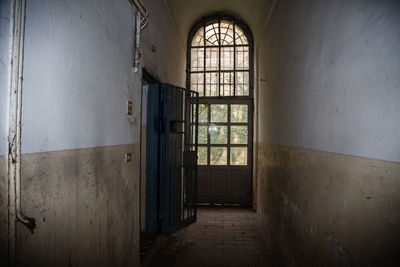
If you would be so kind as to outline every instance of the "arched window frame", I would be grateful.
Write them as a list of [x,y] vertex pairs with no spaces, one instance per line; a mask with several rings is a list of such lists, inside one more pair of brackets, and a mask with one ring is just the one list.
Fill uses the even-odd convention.
[[[220,96],[200,96],[200,98],[205,99],[214,99],[218,98],[231,99],[247,99],[252,99],[254,95],[254,45],[253,36],[248,26],[242,21],[232,16],[217,14],[204,17],[197,21],[191,29],[189,35],[187,45],[187,57],[186,78],[187,88],[191,88],[191,55],[192,41],[195,35],[200,28],[204,28],[208,25],[216,22],[220,25],[221,21],[227,21],[231,22],[235,25],[239,26],[243,31],[247,39],[249,51],[249,96]],[[203,90],[205,90],[206,84],[204,79],[203,84]],[[225,46],[221,45],[215,46],[220,49]],[[234,43],[234,49],[239,46]],[[220,67],[216,72],[221,73]],[[221,86],[219,81],[219,92],[221,92],[220,88]],[[221,61],[219,59],[219,66],[221,65]],[[221,58],[221,53],[219,53],[219,57]],[[236,58],[235,53],[233,58]],[[205,35],[203,38],[205,39]],[[236,73],[236,69],[234,72]],[[205,54],[204,59],[205,61]]]

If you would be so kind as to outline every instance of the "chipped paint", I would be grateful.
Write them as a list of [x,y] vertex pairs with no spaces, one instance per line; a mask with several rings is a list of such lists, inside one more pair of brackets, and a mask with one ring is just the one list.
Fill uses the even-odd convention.
[[356,267],[360,266],[360,265],[359,261],[346,252],[336,239],[331,236],[328,236],[327,240],[329,248],[331,249],[331,251],[335,253],[342,261],[342,262],[346,263],[347,266]]
[[[265,231],[269,232],[273,242],[279,250],[286,252],[280,258],[294,258],[297,266],[337,266],[343,263],[350,266],[363,265],[367,263],[373,266],[389,266],[400,260],[397,248],[393,244],[398,244],[398,226],[400,222],[399,204],[400,176],[400,164],[377,160],[312,150],[274,145],[263,144],[259,148],[259,186],[257,211]],[[369,169],[367,166],[371,163],[378,168]],[[374,196],[369,200],[367,196]],[[378,234],[381,238],[377,239]]]
[[345,261],[347,253],[344,250],[338,242],[337,240],[330,236],[329,235],[327,239],[329,248],[343,261]]
[[292,214],[296,214],[300,215],[301,213],[300,209],[298,207],[295,203],[289,201],[287,196],[284,192],[280,192],[280,196],[281,196],[283,201],[282,212],[285,217],[288,216],[288,208],[290,207]]
[[[24,198],[24,206],[39,218],[37,222],[37,230],[33,236],[25,229],[19,226],[17,240],[19,240],[17,253],[22,256],[19,260],[20,266],[54,266],[56,262],[63,262],[68,256],[76,266],[138,266],[139,260],[139,161],[134,159],[138,159],[140,153],[139,144],[135,144],[62,151],[27,154],[23,155],[22,175],[25,179],[22,191]],[[126,163],[123,156],[128,152],[132,153],[132,161]]]

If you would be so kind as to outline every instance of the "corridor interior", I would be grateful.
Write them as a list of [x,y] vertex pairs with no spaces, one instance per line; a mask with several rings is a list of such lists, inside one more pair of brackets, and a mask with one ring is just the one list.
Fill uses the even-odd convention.
[[259,224],[256,213],[250,209],[236,206],[200,206],[198,210],[198,219],[195,223],[168,236],[159,244],[159,248],[150,256],[146,255],[142,261],[143,265],[152,267],[165,266],[273,266],[277,266],[273,256],[271,246],[263,235],[262,230]]
[[[400,266],[400,22],[400,1],[396,0],[14,0],[1,0],[0,5],[0,266],[7,266],[282,266]],[[197,147],[195,137],[169,147],[176,150],[185,147],[185,162],[170,161],[178,167],[189,166],[199,175],[191,196],[186,190],[182,197],[182,211],[190,210],[179,226],[160,228],[166,215],[162,208],[149,211],[151,205],[164,208],[166,203],[157,198],[166,187],[157,187],[149,194],[148,171],[160,171],[149,167],[148,143],[148,129],[158,129],[179,135],[186,120],[175,119],[169,126],[149,117],[148,100],[158,111],[167,106],[178,109],[182,103],[158,90],[155,98],[147,98],[150,84],[161,83],[158,88],[187,88],[199,95]],[[152,248],[143,255],[144,237],[152,241]],[[147,213],[157,222],[147,225]],[[155,159],[163,158],[157,150],[152,150]],[[157,180],[165,177],[156,173]]]

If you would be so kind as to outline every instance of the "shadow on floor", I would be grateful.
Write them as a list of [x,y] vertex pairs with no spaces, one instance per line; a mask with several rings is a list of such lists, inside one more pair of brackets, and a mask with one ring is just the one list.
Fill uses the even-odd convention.
[[239,207],[204,206],[198,208],[197,222],[165,237],[164,245],[154,254],[149,266],[153,267],[164,266],[250,266],[275,266],[273,263],[272,251],[263,238],[263,234],[258,222],[256,213],[253,210]]

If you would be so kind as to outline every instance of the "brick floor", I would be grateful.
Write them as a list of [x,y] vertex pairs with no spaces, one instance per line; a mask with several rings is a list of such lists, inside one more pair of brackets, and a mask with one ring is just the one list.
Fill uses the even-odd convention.
[[253,210],[237,207],[204,206],[198,208],[198,213],[197,222],[178,231],[168,236],[164,246],[155,254],[150,265],[151,267],[162,266],[267,266],[273,266],[271,254],[271,250],[264,241],[262,233],[258,223],[256,214]]

